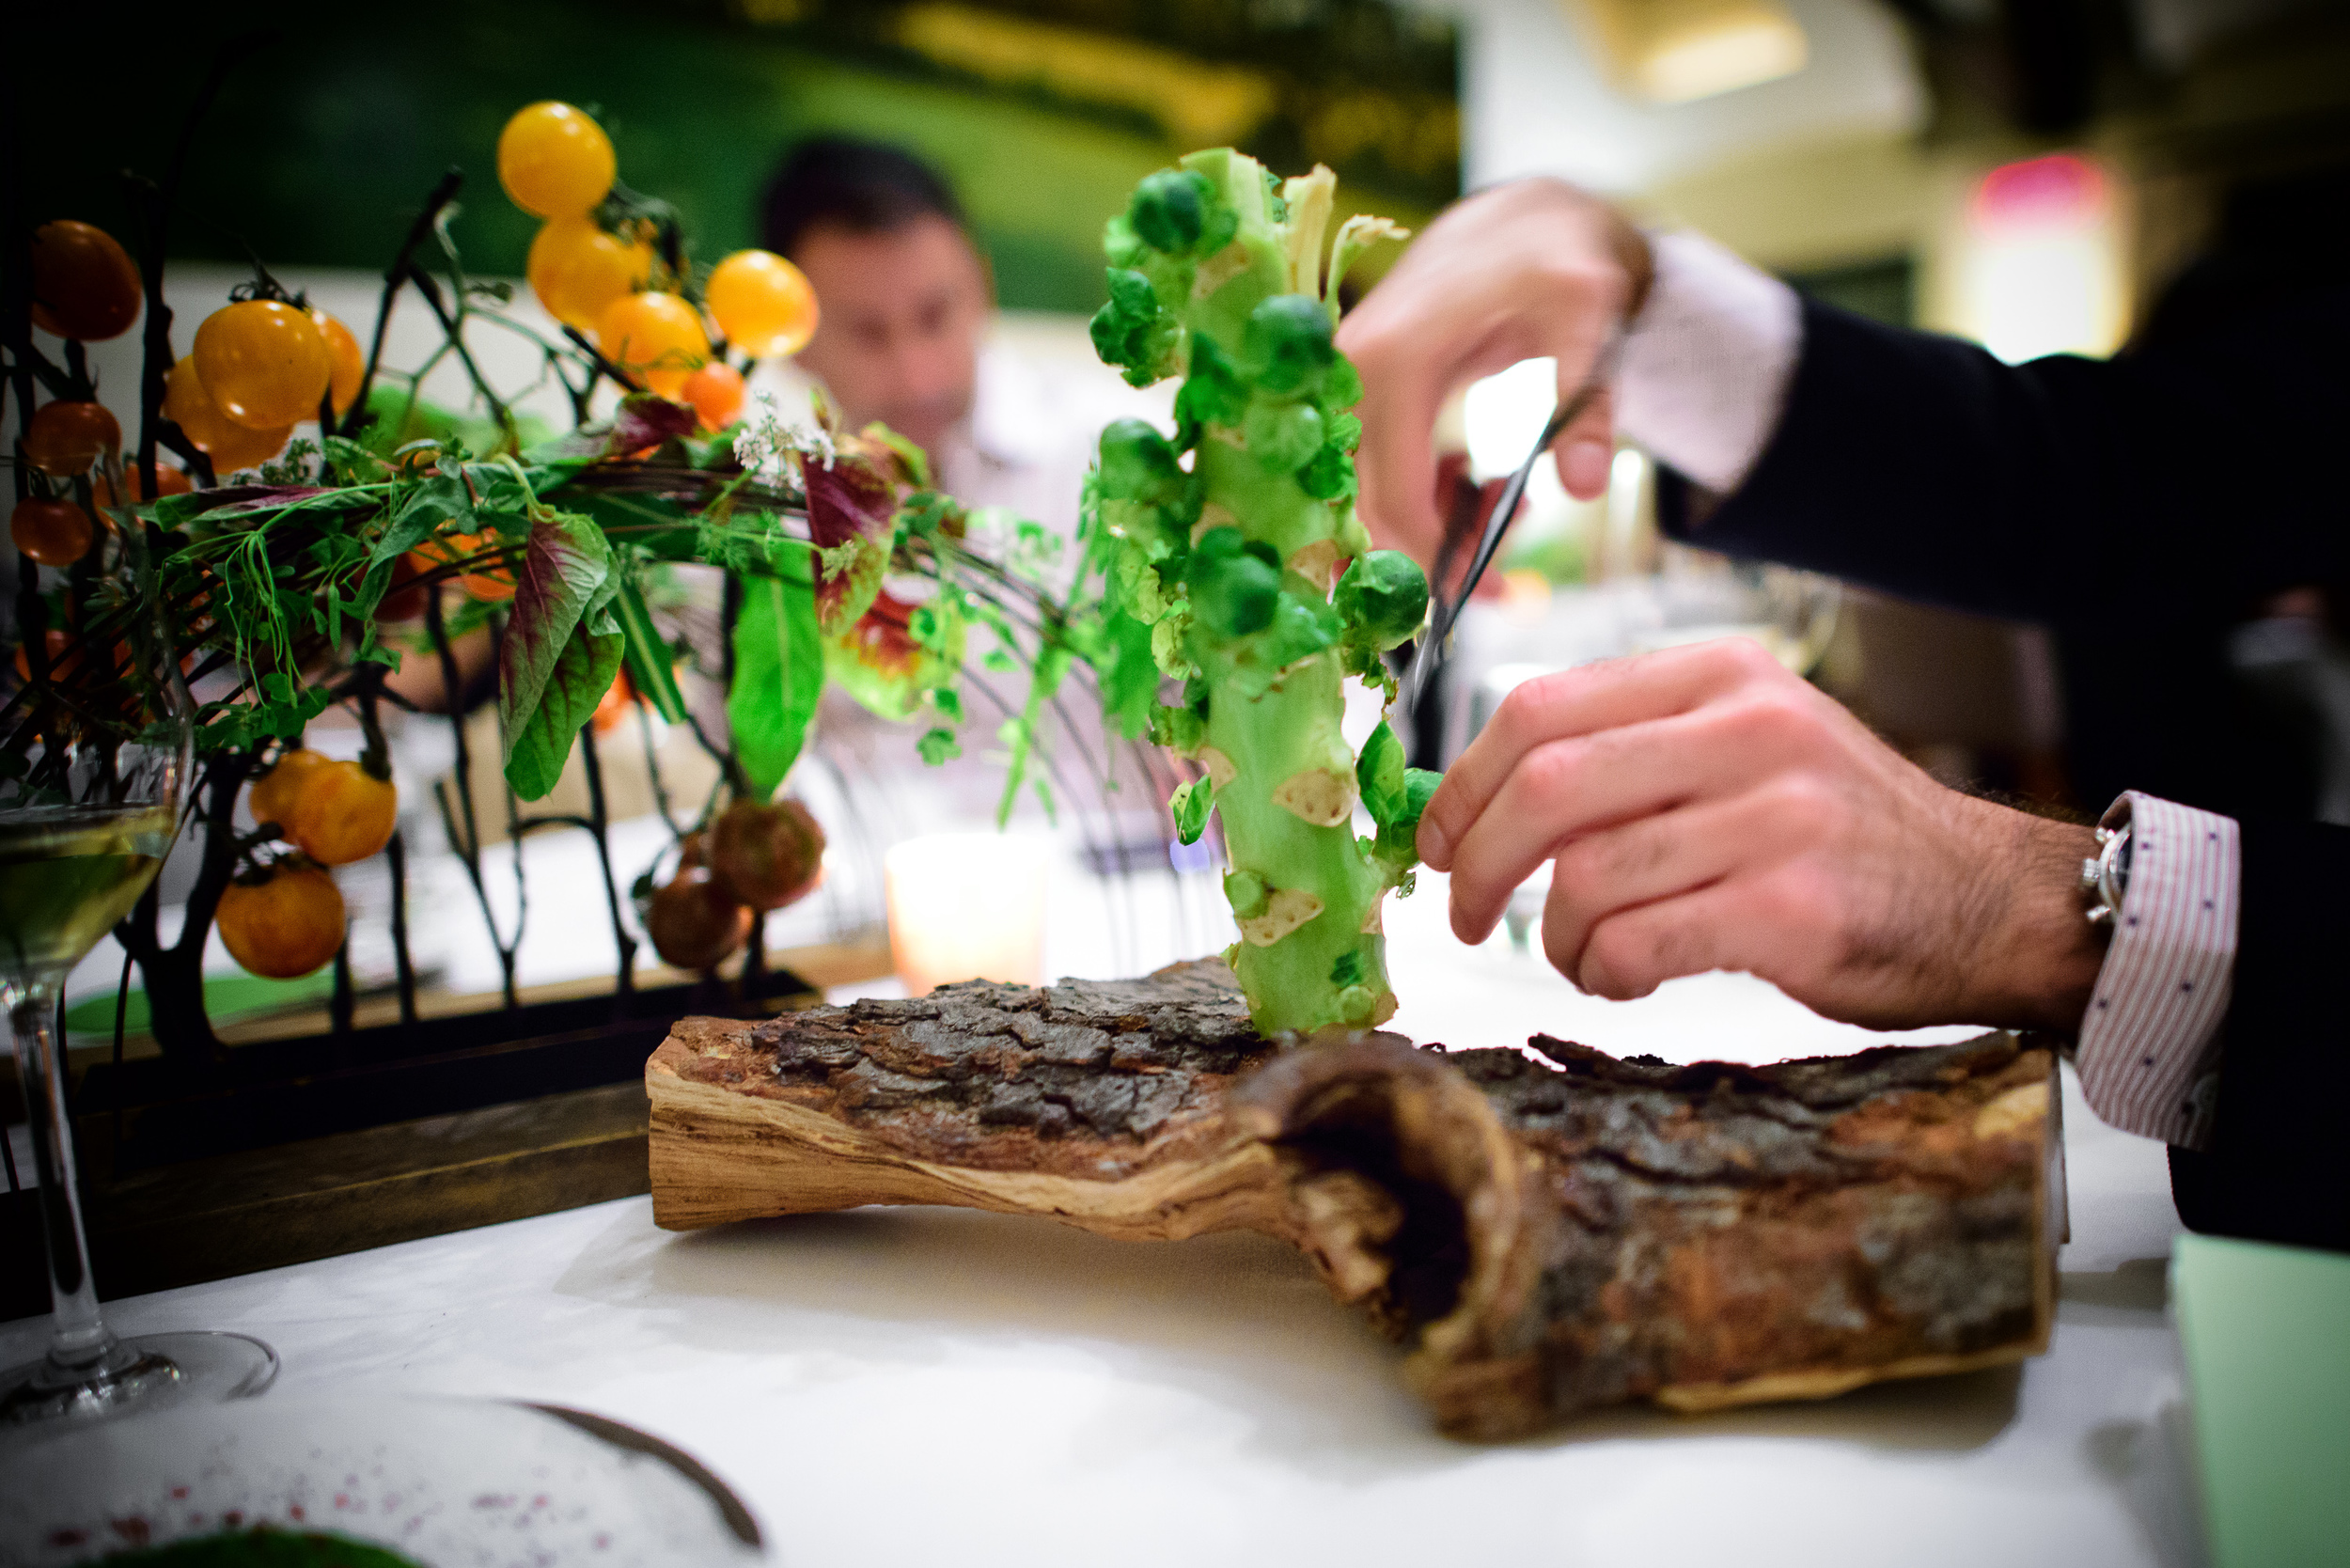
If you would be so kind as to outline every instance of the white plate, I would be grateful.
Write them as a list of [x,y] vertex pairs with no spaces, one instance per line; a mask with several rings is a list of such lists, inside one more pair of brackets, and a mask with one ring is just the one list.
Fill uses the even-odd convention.
[[88,1424],[0,1434],[0,1560],[27,1568],[68,1568],[136,1544],[159,1544],[256,1525],[335,1532],[394,1549],[433,1568],[502,1568],[522,1564],[697,1565],[764,1560],[758,1527],[737,1498],[696,1462],[659,1440],[605,1419],[546,1407],[442,1398],[324,1399],[278,1397],[180,1408]]

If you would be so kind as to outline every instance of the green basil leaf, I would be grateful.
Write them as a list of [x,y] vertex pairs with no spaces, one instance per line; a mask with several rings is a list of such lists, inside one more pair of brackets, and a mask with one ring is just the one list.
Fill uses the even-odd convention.
[[743,580],[744,599],[733,632],[734,677],[726,703],[734,751],[757,799],[767,799],[781,783],[799,756],[824,682],[824,657],[812,579],[805,564],[785,575],[750,574]]

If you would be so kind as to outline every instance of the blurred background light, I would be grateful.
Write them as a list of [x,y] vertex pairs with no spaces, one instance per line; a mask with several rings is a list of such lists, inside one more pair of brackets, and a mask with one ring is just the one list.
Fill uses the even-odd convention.
[[1626,88],[1650,102],[1668,104],[1687,102],[1792,75],[1805,66],[1810,49],[1803,27],[1775,0],[1574,0],[1612,74]]
[[2064,353],[2103,355],[2118,348],[2127,329],[2127,303],[2110,182],[2096,163],[2066,151],[2001,165],[1983,175],[1970,193],[1965,220],[1962,264],[1962,328],[2008,363]]

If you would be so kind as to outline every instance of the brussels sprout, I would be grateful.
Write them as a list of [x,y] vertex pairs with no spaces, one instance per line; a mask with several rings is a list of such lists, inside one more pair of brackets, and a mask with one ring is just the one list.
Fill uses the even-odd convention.
[[1332,604],[1352,632],[1382,651],[1411,639],[1418,631],[1426,612],[1430,590],[1419,566],[1400,551],[1373,551],[1356,558],[1338,583]]
[[1220,637],[1238,637],[1259,631],[1272,622],[1280,600],[1278,561],[1265,559],[1271,551],[1245,541],[1238,528],[1224,527],[1210,530],[1194,549],[1185,579],[1197,622]]
[[1187,171],[1165,170],[1142,180],[1130,201],[1127,217],[1134,233],[1150,245],[1170,254],[1183,254],[1198,243],[1202,234],[1211,194],[1206,179]]
[[1119,499],[1156,499],[1183,478],[1174,448],[1158,431],[1144,420],[1120,418],[1104,429],[1099,441],[1099,458],[1104,495]]
[[1309,404],[1258,403],[1251,407],[1244,422],[1244,436],[1250,453],[1265,467],[1277,471],[1297,470],[1323,447],[1324,425],[1319,412]]
[[1320,384],[1337,358],[1330,317],[1320,302],[1303,294],[1271,296],[1252,309],[1245,327],[1242,348],[1243,359],[1261,389],[1275,394],[1311,393]]

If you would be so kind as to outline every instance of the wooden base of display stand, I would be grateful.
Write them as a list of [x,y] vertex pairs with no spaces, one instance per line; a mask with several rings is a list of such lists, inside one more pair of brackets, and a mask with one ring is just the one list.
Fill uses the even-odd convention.
[[[72,1097],[93,1265],[102,1296],[112,1299],[585,1205],[648,1191],[644,1061],[682,1013],[719,1011],[750,1019],[809,1004],[828,986],[888,974],[886,943],[867,942],[780,952],[753,998],[685,980],[641,989],[626,1000],[540,990],[512,1011],[454,1005],[418,1022],[289,1038],[282,1021],[256,1029],[220,1063],[193,1068],[157,1057],[94,1064],[80,1072]],[[34,1193],[0,1194],[0,1258],[31,1259],[41,1243]],[[0,1269],[0,1321],[47,1310],[40,1270]]]

